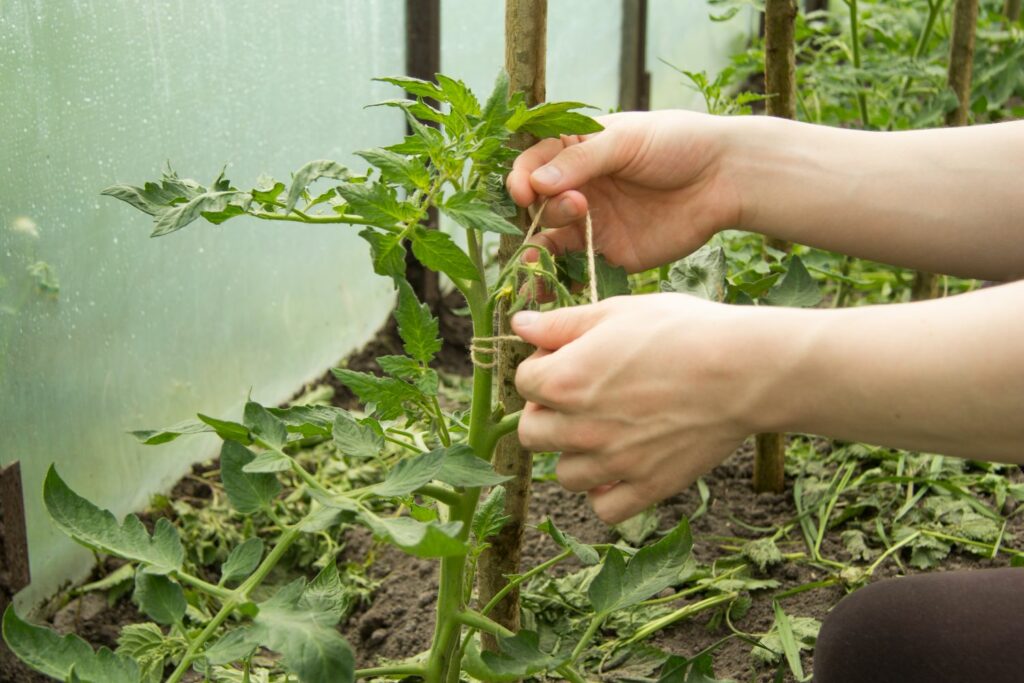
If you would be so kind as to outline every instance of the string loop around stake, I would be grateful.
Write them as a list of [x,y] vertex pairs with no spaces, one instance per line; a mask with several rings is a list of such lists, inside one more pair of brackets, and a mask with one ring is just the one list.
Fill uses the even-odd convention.
[[[473,336],[469,346],[471,361],[475,366],[487,369],[493,369],[497,364],[498,344],[502,342],[526,342],[519,336],[514,334],[489,336]],[[596,277],[596,259],[593,236],[593,225],[589,209],[585,216],[585,230],[587,269],[590,303],[595,304],[599,302]],[[534,235],[539,225],[544,210],[550,198],[545,198],[535,215],[524,237],[524,243],[528,242]],[[481,359],[481,355],[489,356],[490,360]]]

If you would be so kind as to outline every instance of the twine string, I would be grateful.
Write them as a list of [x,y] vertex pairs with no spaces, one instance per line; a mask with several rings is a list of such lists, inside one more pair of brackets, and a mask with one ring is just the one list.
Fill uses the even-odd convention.
[[[477,366],[486,369],[494,368],[497,364],[497,344],[505,342],[513,342],[526,343],[519,335],[511,334],[488,336],[476,336],[472,337],[469,349],[472,363]],[[587,267],[590,303],[595,304],[599,301],[596,278],[596,261],[591,214],[588,210],[585,216],[585,232]],[[533,219],[524,237],[524,243],[528,243],[535,233],[539,225],[544,210],[548,203],[549,199],[545,198]],[[488,356],[489,360],[482,359],[481,355]]]

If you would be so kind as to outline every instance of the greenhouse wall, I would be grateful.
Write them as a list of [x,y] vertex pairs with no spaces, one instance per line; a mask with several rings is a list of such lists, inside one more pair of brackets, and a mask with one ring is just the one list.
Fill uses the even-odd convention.
[[[195,437],[158,448],[140,446],[127,431],[169,425],[200,413],[237,418],[247,396],[264,403],[282,402],[372,335],[388,313],[392,288],[369,269],[365,245],[350,228],[335,226],[288,227],[238,220],[221,227],[206,225],[151,241],[148,222],[137,212],[98,193],[108,184],[156,178],[168,162],[179,174],[208,184],[226,164],[228,177],[245,187],[264,172],[280,179],[309,159],[328,158],[358,166],[350,152],[399,140],[405,124],[395,111],[362,107],[397,93],[370,78],[404,71],[404,1],[276,1],[61,1],[9,0],[0,5],[0,152],[4,174],[0,194],[0,464],[22,461],[34,584],[19,595],[20,604],[35,604],[66,581],[82,578],[93,558],[53,528],[41,503],[41,481],[51,462],[76,491],[120,515],[144,507],[152,494],[167,490],[194,462],[214,455],[214,441]],[[621,2],[550,1],[549,98],[584,100],[603,110],[616,109]],[[704,1],[650,1],[649,63],[653,106],[697,107],[699,98],[663,60],[690,69],[717,69],[749,30],[749,22],[712,23]],[[442,69],[486,93],[503,61],[503,2],[443,1]]]

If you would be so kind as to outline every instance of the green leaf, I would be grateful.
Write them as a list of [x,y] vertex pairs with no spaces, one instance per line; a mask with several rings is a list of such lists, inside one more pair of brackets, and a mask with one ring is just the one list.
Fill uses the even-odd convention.
[[184,640],[165,635],[156,624],[147,622],[138,624],[128,624],[123,627],[117,639],[117,654],[134,659],[140,668],[141,676],[140,681],[147,683],[160,683],[163,679],[164,665],[167,658],[180,657],[184,652],[186,645]]
[[379,496],[388,497],[397,497],[406,496],[422,486],[437,478],[446,455],[445,449],[437,449],[426,453],[413,456],[400,461],[388,473],[383,482],[374,486],[374,493]]
[[692,254],[672,264],[669,271],[669,281],[662,281],[662,291],[688,294],[711,301],[720,302],[725,300],[727,289],[727,267],[725,253],[722,247],[703,246]]
[[390,277],[397,279],[404,278],[406,266],[405,262],[406,252],[399,234],[391,233],[382,233],[367,227],[358,234],[370,244],[374,271],[379,275]]
[[810,275],[800,258],[794,255],[790,257],[787,272],[762,300],[766,303],[776,306],[801,307],[813,307],[821,302],[822,296],[819,286]]
[[202,216],[213,223],[218,224],[231,217],[245,213],[249,208],[252,198],[248,193],[232,190],[230,191],[205,193],[191,199],[186,203],[173,206],[157,214],[151,237],[162,236],[181,229]]
[[161,430],[139,430],[129,432],[144,445],[159,445],[173,441],[180,436],[201,433],[207,433],[215,431],[210,426],[201,422],[191,421],[185,421]]
[[458,556],[466,554],[467,550],[466,544],[457,537],[463,527],[461,522],[440,523],[435,521],[424,523],[407,517],[383,518],[363,510],[359,516],[360,520],[370,528],[374,535],[388,541],[410,554],[423,558]]
[[770,567],[779,564],[783,561],[783,557],[773,538],[769,537],[748,541],[742,546],[741,553],[748,559],[763,573]]
[[348,413],[337,415],[333,427],[333,440],[339,452],[350,457],[363,458],[376,458],[384,448],[384,438],[371,427],[358,422]]
[[522,236],[520,229],[498,214],[485,202],[477,198],[474,192],[465,191],[456,193],[449,197],[441,208],[443,212],[465,228],[481,231],[512,235]]
[[353,211],[372,223],[383,228],[392,227],[396,224],[414,219],[418,213],[418,209],[412,204],[398,200],[395,189],[382,183],[344,183],[338,186],[337,191],[346,201]]
[[465,665],[467,673],[480,680],[498,683],[511,681],[556,669],[569,660],[569,654],[552,654],[544,652],[540,646],[540,638],[536,631],[523,630],[511,637],[497,637],[500,652],[480,652],[478,644],[474,642],[468,650]]
[[[628,276],[624,268],[611,265],[602,254],[595,254],[595,273],[597,282],[598,298],[602,300],[612,296],[627,295],[631,293]],[[587,258],[586,254],[582,252],[568,252],[557,259],[560,271],[564,276],[575,282],[588,284],[589,276]],[[542,260],[546,259],[547,253],[541,252]]]
[[737,683],[732,679],[720,679],[715,676],[713,669],[713,662],[711,653],[704,653],[691,660],[681,656],[674,655],[669,657],[662,666],[657,683]]
[[44,484],[44,501],[50,515],[61,530],[81,544],[98,551],[145,564],[150,573],[167,573],[181,568],[184,557],[184,551],[177,531],[166,518],[159,518],[151,538],[137,515],[128,515],[120,526],[110,511],[102,510],[72,491],[59,476],[52,464],[47,473]]
[[412,190],[418,189],[428,190],[430,186],[430,175],[428,169],[420,159],[403,155],[387,149],[375,148],[357,152],[355,153],[380,170],[382,178],[389,182],[401,185],[407,189]]
[[649,507],[634,516],[614,525],[614,529],[622,539],[633,546],[640,546],[653,534],[658,530],[659,520],[655,507]]
[[432,315],[429,306],[420,303],[410,284],[405,279],[397,279],[398,299],[394,315],[398,325],[398,330],[406,353],[424,364],[428,364],[442,347],[442,341],[439,336],[439,326],[438,319]]
[[462,487],[477,487],[490,486],[503,483],[513,478],[497,473],[491,464],[476,455],[472,448],[466,445],[456,445],[447,449],[441,465],[440,471],[437,475],[438,479],[453,486]]
[[797,681],[804,681],[808,679],[804,674],[800,654],[801,645],[797,640],[791,622],[777,601],[773,601],[773,607],[775,615],[775,624],[785,657],[792,673]]
[[342,180],[349,178],[351,174],[348,169],[334,161],[326,160],[315,160],[307,163],[294,173],[285,205],[285,212],[291,212],[310,184],[321,178],[328,178]]
[[610,550],[601,571],[591,585],[589,594],[592,604],[599,613],[606,613],[632,606],[677,583],[681,572],[684,568],[692,546],[692,540],[687,520],[683,518],[677,526],[660,540],[639,550],[623,569],[617,565],[623,561],[620,552],[614,551],[617,558],[613,560]]
[[428,98],[438,100],[445,100],[445,95],[441,88],[431,82],[416,78],[404,76],[396,77],[384,77],[372,79],[376,81],[386,82],[397,86],[414,96]]
[[456,244],[448,234],[438,230],[417,227],[412,233],[412,250],[416,258],[426,267],[437,272],[442,272],[452,278],[473,281],[480,281],[480,274],[468,255]]
[[456,80],[442,74],[437,74],[436,77],[443,94],[443,99],[451,105],[453,111],[467,117],[481,115],[481,110],[479,102],[473,93],[462,81]]
[[286,444],[288,437],[287,429],[285,424],[261,405],[252,401],[248,401],[245,406],[243,416],[243,423],[253,433],[261,437],[263,441],[277,448],[281,448]]
[[385,356],[378,356],[376,360],[378,364],[387,375],[412,382],[425,394],[431,396],[436,396],[438,391],[439,379],[437,372],[414,359],[407,356],[389,355]]
[[158,623],[168,625],[179,623],[186,613],[187,605],[183,590],[179,584],[162,575],[155,575],[144,572],[136,572],[135,577],[135,586],[134,599],[142,612]]
[[297,433],[304,437],[331,436],[333,422],[339,414],[348,414],[342,409],[334,406],[314,404],[310,405],[296,405],[285,408],[267,408],[272,415],[285,424],[288,432]]
[[570,550],[584,565],[595,565],[600,561],[600,557],[596,549],[592,546],[581,542],[572,535],[562,531],[556,526],[551,518],[547,517],[538,527],[538,529],[547,533],[560,546],[565,549]]
[[259,612],[247,634],[247,640],[256,643],[282,655],[282,662],[287,670],[297,675],[300,683],[350,683],[354,680],[354,656],[348,644],[335,627],[341,616],[334,610],[322,610],[322,585],[309,592],[304,579],[300,579],[283,588],[267,601],[259,604]]
[[230,631],[205,650],[203,656],[210,665],[223,665],[242,660],[250,656],[260,645],[254,637],[254,629],[250,626]]
[[73,669],[81,683],[140,683],[141,678],[137,664],[131,659],[104,648],[94,652],[88,644],[76,635],[61,636],[50,629],[33,625],[21,620],[15,612],[13,606],[8,606],[3,618],[3,638],[12,652],[22,661],[36,671],[59,680],[66,680]]
[[250,474],[261,473],[273,473],[286,471],[292,468],[293,460],[288,456],[272,450],[268,450],[257,453],[254,459],[243,467],[243,472]]
[[599,573],[595,576],[588,589],[588,598],[597,613],[609,613],[618,608],[624,586],[622,584],[626,568],[622,552],[617,547],[612,547],[607,552]]
[[333,561],[328,563],[305,589],[303,595],[303,604],[314,611],[332,614],[339,620],[344,616],[352,605],[352,599],[341,580],[337,566]]
[[416,401],[421,393],[413,386],[403,381],[388,377],[377,377],[371,374],[358,372],[342,368],[335,368],[331,372],[364,403],[374,403],[378,414],[382,420],[395,419],[403,413],[403,405],[408,401]]
[[255,201],[261,204],[273,203],[277,201],[281,194],[285,191],[286,187],[284,183],[276,181],[272,178],[261,178],[257,183],[257,187],[253,188],[250,193]]
[[481,112],[481,118],[483,122],[483,131],[484,136],[494,135],[504,128],[504,124],[512,114],[512,110],[509,106],[509,78],[506,72],[502,69],[496,78],[494,86]]
[[219,437],[226,441],[235,441],[246,445],[252,443],[252,439],[249,429],[241,424],[229,421],[222,420],[201,414],[196,416],[204,423],[212,427]]
[[231,582],[244,580],[257,568],[263,556],[264,544],[260,538],[254,537],[246,540],[232,549],[228,557],[221,567],[221,584],[227,584]]
[[524,131],[539,138],[556,137],[560,135],[578,135],[594,133],[603,130],[603,126],[595,120],[585,115],[570,111],[574,109],[590,108],[587,104],[576,102],[553,102],[543,103],[527,109],[524,104],[520,104],[505,124],[511,131]]
[[272,474],[246,472],[244,468],[255,460],[255,456],[250,450],[235,442],[227,441],[222,446],[220,457],[221,480],[231,503],[242,514],[251,514],[268,507],[281,491],[280,481]]
[[504,514],[504,508],[506,495],[504,487],[497,486],[492,489],[487,497],[478,506],[472,521],[471,530],[478,543],[482,543],[488,538],[498,533],[512,517]]

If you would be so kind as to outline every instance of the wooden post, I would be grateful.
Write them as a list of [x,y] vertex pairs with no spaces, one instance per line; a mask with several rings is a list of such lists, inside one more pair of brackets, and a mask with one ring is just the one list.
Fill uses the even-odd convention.
[[[764,13],[765,36],[765,91],[767,95],[766,112],[769,116],[791,119],[796,119],[795,62],[795,23],[797,12],[796,0],[767,0]],[[755,441],[755,457],[753,477],[753,487],[756,492],[783,492],[785,484],[784,477],[785,435],[768,433],[757,435]],[[788,250],[790,245],[782,239],[766,238],[764,244],[775,249]]]
[[[440,58],[440,31],[441,27],[440,0],[406,0],[406,72],[409,76],[431,81],[441,69]],[[441,296],[437,272],[423,267],[410,251],[406,258],[406,276],[417,295],[445,325],[445,316],[441,315]],[[430,207],[424,226],[429,229],[437,229],[439,222],[436,208]],[[430,102],[435,106],[439,103]]]
[[[975,37],[979,6],[978,0],[956,0],[953,9],[952,32],[950,42],[950,54],[947,79],[948,87],[956,94],[958,106],[946,114],[946,125],[954,127],[967,125],[971,104],[971,91]],[[932,273],[918,271],[915,275],[911,295],[914,301],[936,298],[940,295],[939,287],[940,278]]]
[[0,468],[0,537],[0,615],[1,615],[16,593],[28,586],[31,580],[29,561],[28,541],[24,510],[24,496],[19,462],[17,461]]
[[1017,22],[1020,18],[1022,10],[1022,0],[1005,0],[1004,9],[1004,13],[1011,22]]
[[[532,458],[530,453],[522,448],[514,433],[499,441],[493,463],[497,472],[515,477],[504,484],[506,491],[505,514],[511,518],[480,558],[478,591],[481,604],[487,603],[507,582],[507,576],[519,572],[523,533],[526,525],[532,475]],[[509,77],[511,91],[524,91],[528,107],[545,100],[547,0],[507,0],[505,7],[505,67]],[[531,350],[524,344],[507,344],[498,358],[495,374],[498,401],[506,414],[522,409],[524,402],[516,391],[514,381],[516,368]],[[519,627],[519,591],[517,587],[489,613],[490,617],[510,630],[517,631]],[[500,263],[505,264],[522,242],[522,237],[501,235],[498,256]],[[511,334],[507,308],[503,306],[498,313],[498,335]],[[536,141],[529,135],[517,135],[512,142],[517,149],[525,149]],[[528,213],[520,208],[517,223],[524,232],[528,225]],[[493,637],[482,633],[484,647],[494,650],[496,645]]]
[[647,0],[622,0],[622,36],[620,58],[619,106],[622,111],[647,111],[650,106],[650,74],[646,67],[647,16]]

